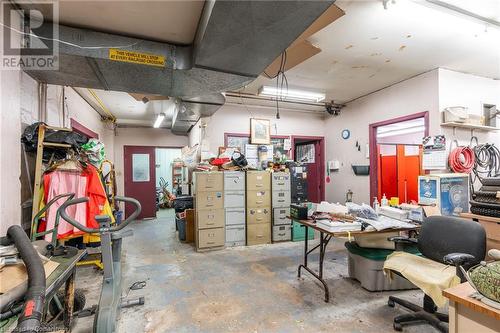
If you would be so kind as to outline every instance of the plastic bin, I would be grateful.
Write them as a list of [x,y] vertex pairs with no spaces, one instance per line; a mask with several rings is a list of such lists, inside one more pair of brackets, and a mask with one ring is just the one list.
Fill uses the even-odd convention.
[[186,241],[186,223],[185,219],[181,218],[178,218],[176,215],[176,225],[178,232],[178,236],[180,241]]
[[[292,241],[301,241],[305,240],[305,231],[306,227],[303,225],[295,221],[293,221],[292,232]],[[308,232],[308,238],[309,240],[314,239],[314,229],[311,228]]]
[[[358,280],[362,287],[370,291],[406,290],[407,289],[417,289],[417,287],[404,278],[394,274],[392,280],[383,273],[383,266],[387,256],[391,254],[394,250],[383,249],[361,248],[354,242],[346,242],[345,245],[348,251],[348,271],[349,277]],[[416,247],[412,246],[404,248],[406,252],[412,253],[420,255]]]

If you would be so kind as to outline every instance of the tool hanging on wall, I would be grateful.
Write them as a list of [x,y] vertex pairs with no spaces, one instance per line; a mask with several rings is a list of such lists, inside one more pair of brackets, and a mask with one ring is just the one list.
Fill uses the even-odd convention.
[[470,147],[466,146],[459,146],[457,139],[452,141],[458,146],[453,149],[451,149],[448,160],[450,168],[457,173],[467,173],[467,174],[471,173],[475,163],[475,156],[474,152]]

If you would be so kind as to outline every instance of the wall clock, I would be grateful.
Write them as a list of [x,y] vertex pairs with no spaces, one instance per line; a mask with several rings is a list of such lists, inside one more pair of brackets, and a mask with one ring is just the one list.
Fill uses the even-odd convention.
[[345,140],[347,140],[350,136],[350,131],[348,129],[344,129],[341,133],[342,138]]

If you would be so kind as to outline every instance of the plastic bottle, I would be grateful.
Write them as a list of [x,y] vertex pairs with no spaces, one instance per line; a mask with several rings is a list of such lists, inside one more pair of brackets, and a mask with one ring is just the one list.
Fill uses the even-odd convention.
[[382,208],[384,206],[388,206],[388,200],[384,192],[382,199],[381,200],[381,204]]
[[374,197],[373,205],[373,209],[378,213],[380,206],[379,201],[378,203],[378,198],[376,197]]

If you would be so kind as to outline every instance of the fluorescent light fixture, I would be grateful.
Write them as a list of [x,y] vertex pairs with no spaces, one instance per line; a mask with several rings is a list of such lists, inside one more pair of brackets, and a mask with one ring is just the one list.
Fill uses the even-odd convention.
[[386,131],[378,132],[377,130],[377,138],[381,138],[399,135],[410,134],[412,133],[425,132],[425,126],[417,126],[415,127],[405,128],[401,129]]
[[158,115],[153,126],[155,128],[159,128],[163,121],[165,117],[166,116],[162,113]]
[[262,86],[259,92],[259,96],[268,96],[276,98],[281,98],[285,100],[294,100],[312,102],[318,102],[323,101],[326,97],[324,93],[315,92],[306,90],[292,89],[277,89],[277,87],[271,86]]

